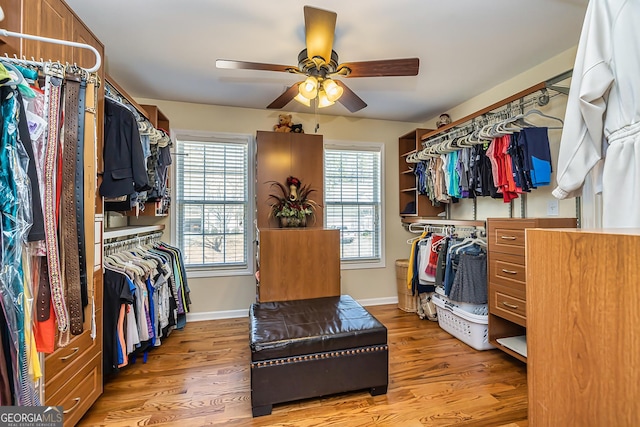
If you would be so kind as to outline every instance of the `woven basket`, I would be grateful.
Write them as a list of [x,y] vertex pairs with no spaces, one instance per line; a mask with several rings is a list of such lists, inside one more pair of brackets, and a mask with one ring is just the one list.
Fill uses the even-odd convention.
[[409,263],[409,260],[405,259],[396,260],[396,277],[398,297],[398,308],[406,312],[415,313],[417,310],[417,296],[413,296],[407,286],[407,275]]

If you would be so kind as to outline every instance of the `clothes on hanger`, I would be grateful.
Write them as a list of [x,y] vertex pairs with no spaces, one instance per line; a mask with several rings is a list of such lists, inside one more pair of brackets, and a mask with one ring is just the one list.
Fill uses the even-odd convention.
[[486,242],[482,239],[472,237],[463,239],[454,237],[449,242],[447,248],[446,262],[444,268],[444,276],[442,282],[443,291],[446,296],[455,301],[482,304],[487,302],[487,269]]
[[151,245],[138,246],[114,251],[108,249],[104,261],[104,269],[105,303],[103,312],[104,322],[104,346],[103,367],[105,374],[114,374],[129,363],[139,352],[145,355],[151,348],[161,346],[162,340],[175,329],[182,329],[186,324],[186,317],[191,302],[182,255],[179,249],[162,242]]
[[419,192],[428,196],[432,204],[447,203],[463,198],[472,198],[482,196],[489,196],[493,198],[502,198],[506,204],[524,192],[528,192],[540,186],[550,185],[551,164],[549,142],[547,135],[547,128],[523,128],[521,132],[498,136],[482,144],[463,148],[423,160],[416,164],[414,171],[418,178]]
[[105,143],[104,147],[105,175],[100,191],[105,198],[105,211],[127,211],[131,209],[144,210],[146,201],[160,201],[161,212],[168,212],[170,201],[169,189],[167,185],[168,169],[172,162],[170,151],[172,143],[167,130],[157,129],[130,104],[119,95],[114,88],[107,84],[105,108]]
[[[0,384],[11,384],[11,405],[40,405],[36,385],[43,374],[37,352],[52,353],[57,335],[59,347],[67,344],[71,334],[82,334],[85,306],[89,304],[85,249],[80,243],[84,238],[84,211],[83,165],[84,159],[84,89],[88,83],[88,73],[78,73],[76,68],[50,63],[37,63],[11,59],[11,78],[0,89],[0,115],[2,122],[0,145],[0,265],[0,302],[2,307],[3,351],[11,356],[0,360]],[[9,58],[1,58],[0,76],[5,63]],[[85,142],[94,145],[95,140]]]

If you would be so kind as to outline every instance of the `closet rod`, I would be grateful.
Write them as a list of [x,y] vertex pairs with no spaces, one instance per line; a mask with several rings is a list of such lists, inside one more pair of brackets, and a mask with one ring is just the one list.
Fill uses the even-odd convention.
[[547,81],[542,82],[532,86],[506,98],[491,105],[466,116],[447,125],[425,134],[421,138],[422,142],[448,130],[454,128],[492,111],[513,102],[517,101],[526,96],[544,89],[555,89],[553,85],[547,82],[557,82],[557,79],[562,77],[564,79],[569,78],[572,72],[568,71],[552,78]]
[[122,97],[138,111],[142,115],[150,121],[149,113],[138,103],[134,100],[129,95],[121,86],[117,84],[111,76],[105,73],[105,79],[108,86],[110,86]]
[[116,247],[125,247],[129,245],[134,244],[140,245],[143,242],[147,242],[151,240],[158,240],[158,242],[163,235],[163,232],[156,232],[140,236],[127,238],[128,239],[119,240],[103,244],[105,249]]
[[0,29],[0,35],[8,37],[14,37],[56,44],[91,50],[94,54],[96,59],[95,65],[93,67],[85,69],[89,73],[95,72],[101,67],[101,56],[97,49],[92,46],[87,44],[52,38],[8,31],[4,29]]
[[[438,232],[450,234],[462,232],[479,233],[484,236],[485,233],[484,230],[479,230],[478,227],[465,226],[441,225],[410,223],[407,231],[416,234],[420,234],[426,231],[431,232]],[[411,239],[407,241],[408,243],[415,239]]]

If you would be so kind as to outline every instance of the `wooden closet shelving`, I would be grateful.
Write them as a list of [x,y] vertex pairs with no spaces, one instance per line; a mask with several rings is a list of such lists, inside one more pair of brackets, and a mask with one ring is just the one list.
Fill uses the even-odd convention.
[[150,233],[156,231],[162,231],[166,228],[162,223],[157,225],[141,226],[136,226],[114,227],[104,231],[103,235],[103,239],[106,240],[122,237],[134,236],[140,234]]
[[[66,347],[58,347],[44,358],[43,405],[64,407],[64,426],[74,426],[103,392],[102,354],[103,350],[102,332],[102,296],[103,282],[101,250],[103,213],[102,198],[95,192],[97,176],[93,161],[85,161],[84,186],[85,210],[84,233],[86,245],[88,290],[89,296],[95,303],[96,335],[92,338],[91,315],[91,302],[84,309],[83,333],[73,336]],[[5,16],[2,27],[9,31],[92,45],[104,59],[104,46],[68,6],[63,0],[0,0]],[[96,62],[95,55],[90,50],[32,40],[3,37],[0,41],[0,54],[28,58],[42,58],[77,65],[84,68],[92,68]],[[86,143],[84,147],[84,159],[96,159],[103,147],[104,86],[97,87],[96,124],[96,144]],[[100,80],[104,82],[104,66],[96,72]]]
[[399,190],[400,194],[399,201],[399,210],[401,218],[424,217],[435,216],[445,208],[432,206],[427,197],[419,194],[417,186],[417,178],[414,174],[413,170],[406,161],[407,157],[417,152],[421,147],[421,136],[432,131],[429,129],[425,129],[419,128],[399,137],[398,141],[399,153]]
[[[409,156],[423,149],[425,144],[432,139],[440,137],[448,132],[469,124],[475,119],[500,108],[522,100],[527,96],[539,91],[550,89],[560,93],[567,93],[567,88],[554,86],[555,84],[571,77],[572,71],[570,70],[544,81],[536,84],[442,127],[435,130],[419,128],[399,137],[399,186],[400,214],[402,223],[407,224],[417,221],[421,222],[428,221],[430,217],[435,217],[438,212],[445,208],[432,206],[427,196],[418,194],[415,177],[412,169],[406,161]],[[415,210],[407,210],[411,202],[415,203]]]

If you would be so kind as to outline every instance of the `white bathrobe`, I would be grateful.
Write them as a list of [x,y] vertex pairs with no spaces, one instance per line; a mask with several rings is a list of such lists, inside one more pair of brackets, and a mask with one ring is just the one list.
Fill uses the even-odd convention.
[[557,187],[553,192],[554,196],[561,199],[580,195],[586,178],[591,170],[597,181],[593,187],[595,191],[602,191],[603,203],[603,227],[640,227],[640,0],[591,0],[588,6],[580,40],[572,79],[560,148],[557,169]]

